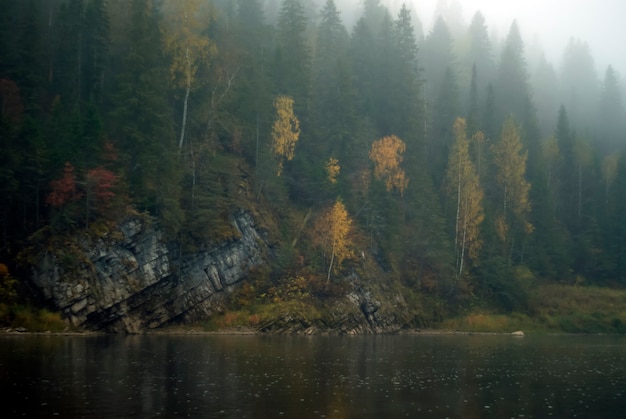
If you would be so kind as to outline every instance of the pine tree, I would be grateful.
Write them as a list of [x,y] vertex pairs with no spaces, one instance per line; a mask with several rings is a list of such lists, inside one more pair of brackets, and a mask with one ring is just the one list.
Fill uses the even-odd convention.
[[307,27],[307,21],[304,8],[300,0],[282,0],[277,27],[277,48],[275,58],[275,82],[279,94],[288,95],[292,97],[297,105],[297,114],[303,114],[309,99],[309,94],[311,63],[311,56],[310,47],[307,42],[305,34]]
[[430,102],[434,102],[440,93],[446,77],[446,71],[450,68],[453,72],[456,60],[453,50],[453,40],[448,27],[440,16],[436,21],[431,31],[424,41],[422,51],[424,66],[424,77],[426,80],[426,96]]
[[590,132],[597,114],[596,110],[599,94],[599,83],[595,68],[595,64],[588,43],[572,38],[565,49],[559,74],[559,78],[562,89],[561,95],[563,104],[567,110],[574,130],[581,133]]
[[180,210],[180,174],[177,166],[175,138],[169,116],[171,112],[168,103],[167,69],[162,51],[160,15],[152,0],[133,0],[130,6],[130,20],[124,46],[125,53],[122,59],[122,67],[116,82],[114,101],[116,105],[111,114],[113,138],[119,141],[118,147],[122,154],[120,161],[124,168],[134,202],[141,210],[148,210],[160,216],[168,233],[173,234],[179,230],[182,217]]
[[424,63],[426,117],[429,130],[426,140],[427,156],[427,163],[436,185],[440,185],[444,175],[449,150],[454,140],[452,129],[455,119],[458,115],[458,91],[455,58],[453,51],[453,41],[448,28],[443,19],[439,17],[430,33],[424,41],[422,50]]
[[505,42],[500,61],[497,74],[495,88],[498,116],[497,122],[499,126],[508,114],[512,114],[516,119],[523,121],[527,120],[528,109],[530,97],[529,95],[528,80],[524,55],[524,46],[517,23],[514,21]]
[[475,68],[475,81],[477,90],[482,91],[486,89],[488,83],[493,77],[495,71],[492,53],[492,47],[484,17],[479,10],[473,17],[468,30],[468,35],[469,45],[467,54],[464,59],[467,68]]
[[84,43],[83,88],[82,97],[86,100],[100,104],[102,100],[105,78],[105,67],[107,63],[109,42],[109,18],[107,13],[105,0],[91,0],[86,6],[84,21],[86,30]]
[[238,0],[237,19],[237,44],[242,51],[238,63],[240,67],[238,82],[233,85],[233,102],[237,104],[237,118],[243,124],[244,154],[247,150],[249,160],[254,162],[258,182],[260,161],[265,160],[260,158],[260,154],[266,152],[269,147],[261,147],[262,133],[269,132],[272,116],[272,98],[271,91],[273,87],[269,69],[271,57],[271,28],[265,23],[265,14],[260,0]]
[[576,224],[576,185],[574,143],[574,134],[571,130],[567,111],[564,106],[561,106],[555,136],[558,145],[559,157],[556,175],[558,183],[557,196],[557,216],[571,232]]
[[467,120],[468,132],[476,132],[481,124],[479,117],[480,113],[477,69],[476,65],[473,65],[470,85],[469,100],[467,115]]
[[398,55],[393,59],[398,62],[387,64],[396,69],[392,74],[393,87],[390,92],[392,99],[391,104],[395,118],[391,124],[392,132],[396,133],[413,145],[415,150],[421,149],[416,145],[421,138],[420,131],[420,116],[419,85],[418,48],[410,11],[404,3],[394,23],[394,50]]
[[599,131],[600,140],[605,150],[610,153],[621,147],[620,143],[624,136],[624,129],[626,126],[624,119],[626,115],[626,111],[624,106],[621,87],[618,81],[616,73],[612,66],[609,65],[606,70],[600,98],[597,124]]
[[547,61],[546,57],[542,54],[540,58],[531,81],[533,94],[537,109],[538,120],[539,126],[542,132],[552,132],[554,123],[558,116],[559,100],[560,100],[559,83],[556,72],[552,64]]
[[69,0],[69,2],[61,4],[56,21],[58,25],[57,36],[57,42],[54,55],[54,63],[52,73],[53,93],[59,96],[70,108],[76,105],[80,105],[83,84],[83,57],[84,23],[83,19],[84,11],[82,0]]
[[314,122],[311,127],[318,132],[314,147],[323,154],[328,154],[328,148],[336,148],[347,141],[353,116],[350,104],[351,84],[345,73],[349,70],[349,64],[346,59],[348,38],[339,13],[333,0],[328,0],[322,11],[322,19],[318,28],[314,62],[313,92],[312,97]]

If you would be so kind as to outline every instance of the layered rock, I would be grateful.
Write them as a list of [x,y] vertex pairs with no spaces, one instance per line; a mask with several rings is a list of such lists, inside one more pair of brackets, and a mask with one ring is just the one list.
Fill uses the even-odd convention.
[[75,239],[81,258],[70,270],[54,250],[43,253],[39,263],[33,269],[32,281],[47,302],[60,310],[75,325],[94,330],[135,333],[147,329],[155,328],[174,321],[193,321],[220,310],[220,301],[236,284],[248,276],[251,269],[264,263],[263,254],[267,253],[267,247],[248,212],[239,212],[233,222],[239,237],[209,248],[190,254],[179,255],[176,246],[169,246],[163,242],[161,232],[141,217],[130,218],[120,224],[119,231],[102,238],[80,237]]
[[[32,283],[48,304],[59,310],[73,325],[92,330],[119,333],[138,333],[163,326],[204,320],[224,310],[224,298],[244,282],[253,268],[270,263],[270,247],[249,213],[240,211],[233,218],[234,238],[194,252],[181,252],[177,244],[164,242],[160,230],[145,217],[133,216],[121,223],[115,230],[96,238],[86,232],[77,232],[75,236],[60,243],[56,241],[56,250],[50,241],[44,245],[47,251],[34,252],[39,255],[32,267]],[[381,310],[380,294],[375,298],[355,273],[344,279],[349,282],[351,291],[344,297],[323,305],[323,319],[308,320],[300,313],[287,313],[258,326],[260,332],[300,334],[351,334],[384,333],[396,331],[404,325],[396,317],[395,310]]]

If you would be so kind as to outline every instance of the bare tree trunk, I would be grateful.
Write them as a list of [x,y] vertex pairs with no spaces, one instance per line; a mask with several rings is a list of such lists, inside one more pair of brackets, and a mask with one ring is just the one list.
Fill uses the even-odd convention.
[[187,81],[186,90],[183,107],[183,114],[181,126],[181,131],[179,143],[179,153],[180,155],[184,141],[185,136],[186,126],[188,107],[188,101],[190,93],[191,85],[191,66],[189,56],[189,50],[187,47],[186,51],[185,56],[187,63]]
[[460,260],[459,265],[459,269],[457,275],[457,281],[461,277],[463,270],[464,264],[464,260],[466,237],[466,223],[464,223],[463,234],[461,250]]
[[330,279],[332,268],[334,262],[335,250],[333,245],[333,250],[331,255],[331,259],[328,271],[327,278],[326,286],[328,286]]
[[186,124],[188,107],[188,100],[190,93],[190,85],[187,85],[186,91],[183,108],[183,116],[181,126],[181,130],[179,144],[179,155],[181,151],[184,141],[186,128]]

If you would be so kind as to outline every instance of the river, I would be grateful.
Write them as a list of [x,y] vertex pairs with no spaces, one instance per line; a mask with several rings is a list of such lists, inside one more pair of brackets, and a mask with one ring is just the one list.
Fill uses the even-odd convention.
[[105,417],[298,418],[369,418],[434,417],[438,418],[529,417],[623,417],[626,411],[626,336],[569,336],[447,335],[341,336],[330,337],[190,335],[91,336],[0,335],[0,390],[4,400],[1,406],[2,417]]

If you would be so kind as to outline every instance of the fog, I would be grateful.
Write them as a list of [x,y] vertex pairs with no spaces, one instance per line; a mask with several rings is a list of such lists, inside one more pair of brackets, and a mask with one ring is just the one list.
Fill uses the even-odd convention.
[[[450,9],[454,15],[461,9],[460,16],[467,26],[476,11],[481,11],[493,36],[499,38],[505,37],[513,20],[517,21],[528,48],[535,47],[537,43],[545,53],[548,60],[558,68],[561,64],[564,49],[572,37],[587,43],[592,51],[598,75],[602,75],[609,64],[623,77],[626,73],[626,54],[622,54],[621,40],[626,39],[623,18],[626,14],[626,3],[622,0],[567,0],[487,0],[381,0],[395,15],[404,2],[420,18],[425,35],[430,30],[437,10]],[[362,10],[363,0],[336,0],[342,11],[345,23],[350,28]]]

